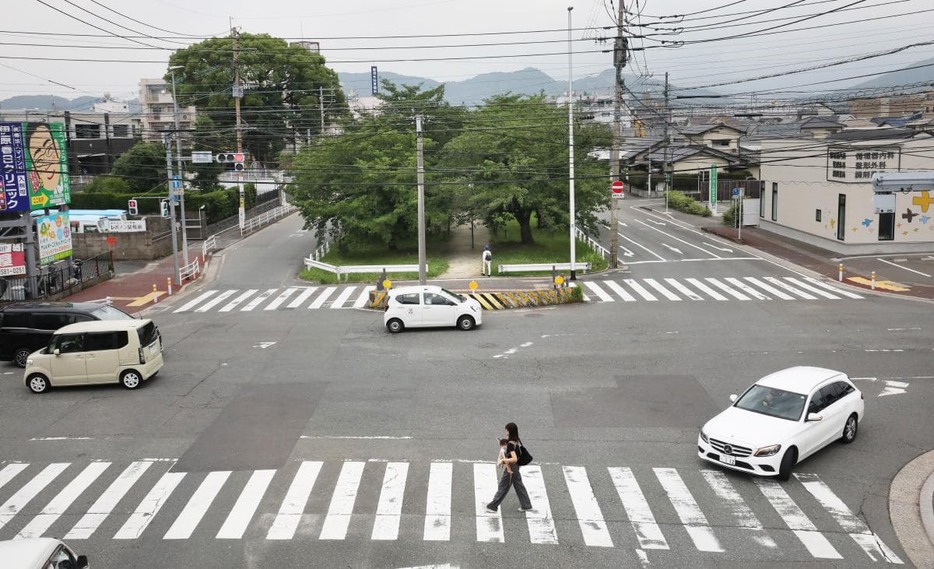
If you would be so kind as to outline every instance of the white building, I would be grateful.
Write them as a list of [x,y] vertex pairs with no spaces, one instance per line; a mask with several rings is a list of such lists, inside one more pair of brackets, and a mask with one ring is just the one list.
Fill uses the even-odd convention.
[[[175,131],[174,117],[174,101],[172,91],[172,84],[162,79],[141,79],[139,83],[140,89],[140,102],[142,107],[141,118],[143,133],[143,140],[150,142],[162,142],[165,130],[171,133]],[[190,140],[196,114],[196,107],[190,106],[178,109],[179,128],[181,132],[183,142]]]

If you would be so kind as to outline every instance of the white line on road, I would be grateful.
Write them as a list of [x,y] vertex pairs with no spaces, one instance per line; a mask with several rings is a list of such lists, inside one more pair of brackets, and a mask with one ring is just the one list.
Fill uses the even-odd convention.
[[783,300],[794,300],[794,297],[787,294],[754,277],[744,277],[744,279],[758,287]]
[[344,288],[336,299],[332,303],[330,307],[332,309],[338,309],[342,308],[345,301],[349,298],[356,288],[355,286],[350,286]]
[[657,301],[657,298],[653,295],[646,289],[639,284],[633,279],[623,279],[623,282],[631,288],[640,296],[647,301]]
[[50,483],[68,467],[71,463],[54,463],[49,465],[14,494],[0,507],[0,530],[23,508]]
[[913,269],[908,268],[896,263],[885,260],[886,259],[877,258],[877,260],[904,270],[924,276],[930,278],[933,276]]
[[615,300],[607,293],[595,283],[588,281],[583,281],[583,283],[587,289],[600,298],[603,302],[612,302]]
[[840,294],[849,298],[858,299],[865,298],[858,294],[852,293],[841,288],[837,288],[823,282],[813,277],[805,277],[805,280],[819,287],[827,289],[832,291],[837,294]]
[[134,512],[112,539],[137,539],[152,521],[178,485],[186,475],[185,473],[167,472],[160,479],[138,506]]
[[712,277],[706,277],[705,280],[738,300],[744,301],[743,300],[747,301],[751,299],[750,298],[739,292],[733,289],[724,283],[721,282],[717,279]]
[[818,531],[816,527],[779,484],[775,481],[755,479],[760,490],[783,520],[801,542],[814,557],[826,559],[841,559],[842,557],[825,537]]
[[266,290],[241,309],[241,311],[247,312],[252,311],[267,299],[279,289],[277,288],[272,288]]
[[685,244],[698,250],[714,258],[720,258],[720,256],[705,249],[695,244],[680,238],[672,234],[649,225],[640,220],[636,220],[637,222],[642,224],[650,229],[654,230],[670,238]]
[[635,302],[637,299],[630,294],[617,283],[614,281],[607,280],[602,282],[609,288],[619,296],[626,302]]
[[709,552],[722,552],[723,550],[717,538],[713,532],[706,518],[700,509],[690,491],[674,468],[653,468],[656,476],[667,494],[672,505],[684,525],[685,529],[698,550]]
[[665,281],[674,288],[687,297],[694,301],[700,301],[704,300],[704,298],[692,291],[682,284],[673,278],[665,278]]
[[291,302],[285,308],[293,309],[298,307],[302,305],[317,289],[317,287],[305,287],[299,295]]
[[195,312],[206,312],[222,302],[237,292],[239,292],[235,289],[230,289],[232,290],[227,290],[222,293],[196,309]]
[[371,540],[397,540],[401,519],[403,501],[409,463],[405,462],[388,462],[386,467],[371,536]]
[[489,512],[485,505],[491,501],[497,491],[498,482],[496,465],[491,463],[473,464],[474,480],[474,489],[477,541],[503,543],[505,540],[500,508],[493,512]]
[[748,506],[742,497],[735,489],[727,476],[722,471],[702,470],[701,473],[719,499],[729,507],[738,526],[753,531],[754,540],[767,548],[777,548],[776,542],[766,533],[762,524]]
[[228,312],[233,310],[237,306],[251,296],[258,292],[258,289],[248,289],[232,301],[220,309],[219,312]]
[[311,303],[308,307],[310,309],[319,309],[327,300],[337,289],[337,287],[328,287],[323,290],[321,294],[317,297],[315,301]]
[[654,279],[648,278],[644,278],[644,282],[652,287],[669,300],[674,301],[681,301],[682,299],[670,291]]
[[66,540],[89,539],[130,489],[142,476],[154,462],[148,461],[137,461],[130,464],[104,492],[90,508],[87,512],[63,538]]
[[771,300],[771,298],[746,284],[734,277],[726,277],[724,280],[740,289],[745,293],[759,300]]
[[645,246],[637,242],[632,239],[621,233],[618,233],[619,236],[628,241],[634,245],[643,249],[650,254],[654,256],[661,261],[666,261],[666,259],[660,255],[651,250]]
[[716,300],[721,301],[727,301],[728,299],[724,296],[715,291],[702,282],[696,278],[688,278],[684,280],[686,280],[700,290]]
[[810,285],[795,278],[791,277],[785,277],[785,280],[791,283],[815,294],[822,296],[827,299],[838,300],[841,298],[829,293],[818,288]]
[[453,463],[446,463],[432,462],[430,468],[426,504],[426,511],[423,534],[423,541],[449,541],[451,529],[451,506]]
[[218,292],[217,290],[208,290],[192,300],[182,306],[174,311],[174,313],[178,313],[187,311]]
[[231,471],[212,471],[207,475],[164,536],[163,539],[188,539],[192,534],[230,475]]
[[15,463],[6,465],[0,472],[0,489],[19,473],[26,469],[30,465],[27,463]]
[[521,467],[522,480],[527,489],[531,503],[533,507],[532,511],[525,512],[531,542],[537,544],[558,544],[557,535],[541,468],[539,465]]
[[676,253],[680,255],[684,254],[680,249],[676,248],[665,243],[662,243],[663,246]]
[[241,539],[258,507],[260,502],[276,472],[275,470],[268,469],[254,471],[217,534],[215,539]]
[[366,462],[345,462],[342,466],[319,537],[320,540],[341,540],[345,539],[365,466]]
[[358,297],[355,301],[352,306],[354,308],[361,308],[365,306],[369,301],[369,293],[377,288],[375,287],[377,286],[371,285],[363,288],[363,289]]
[[267,534],[266,539],[271,540],[288,540],[293,538],[300,521],[306,504],[323,463],[319,461],[303,461],[291,483],[284,500]]
[[564,466],[563,471],[567,486],[578,520],[579,525],[586,545],[598,547],[613,547],[613,542],[608,530],[604,517],[595,496],[585,468],[577,466]]
[[669,546],[631,469],[626,467],[608,467],[609,473],[642,549],[659,549],[668,550]]
[[67,509],[111,464],[110,462],[96,462],[90,464],[63,489],[53,500],[16,535],[17,539],[26,538],[39,538]]
[[791,286],[786,283],[775,277],[766,277],[763,279],[787,291],[804,299],[809,300],[816,300],[816,297],[805,292],[799,290]]
[[267,305],[264,309],[268,311],[277,309],[280,305],[284,303],[288,298],[298,290],[298,287],[290,287],[285,289],[282,293]]

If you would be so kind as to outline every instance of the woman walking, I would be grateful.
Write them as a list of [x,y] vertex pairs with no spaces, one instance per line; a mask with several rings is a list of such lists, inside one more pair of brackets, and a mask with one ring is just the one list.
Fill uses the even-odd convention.
[[486,507],[489,512],[496,512],[509,490],[510,486],[514,487],[520,503],[519,511],[526,512],[532,510],[531,502],[520,475],[519,454],[522,444],[518,432],[518,426],[514,423],[509,423],[505,426],[507,443],[505,451],[499,460],[505,467],[499,482],[498,489],[493,499]]

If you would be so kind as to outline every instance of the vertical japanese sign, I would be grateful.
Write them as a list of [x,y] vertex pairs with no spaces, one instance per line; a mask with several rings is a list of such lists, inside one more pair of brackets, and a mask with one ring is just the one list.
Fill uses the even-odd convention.
[[718,197],[718,173],[716,164],[712,164],[710,167],[709,186],[709,200],[710,208],[714,210]]
[[26,162],[29,184],[30,209],[33,210],[70,204],[70,182],[68,171],[64,125],[60,123],[23,123],[27,147]]
[[47,216],[36,217],[40,265],[46,265],[58,260],[64,259],[72,255],[72,242],[69,215],[67,211]]
[[379,91],[378,72],[377,66],[372,66],[370,71],[371,75],[371,94],[374,96],[378,95]]
[[25,150],[22,123],[0,123],[0,175],[2,179],[3,199],[0,205],[0,211],[30,211],[26,167]]
[[15,244],[4,243],[0,243],[0,277],[20,275],[26,275],[25,257],[23,245],[19,243]]

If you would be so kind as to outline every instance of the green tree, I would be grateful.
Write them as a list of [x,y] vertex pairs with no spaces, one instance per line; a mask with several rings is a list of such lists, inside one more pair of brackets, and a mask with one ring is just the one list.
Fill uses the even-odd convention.
[[[279,153],[291,139],[304,137],[308,130],[315,134],[320,132],[322,123],[321,108],[325,111],[324,121],[326,125],[347,109],[337,73],[326,66],[324,57],[305,48],[265,34],[240,34],[236,41],[237,64],[243,95],[241,99],[241,127],[244,149],[261,162],[274,163]],[[234,39],[230,37],[211,38],[175,52],[169,57],[169,66],[182,66],[175,73],[179,105],[194,105],[214,122],[215,132],[224,134],[225,150],[236,150],[234,99],[230,90],[234,80]]]
[[130,150],[123,154],[115,161],[112,171],[112,175],[122,178],[126,183],[130,191],[134,193],[145,193],[157,188],[165,189],[167,184],[165,149],[162,143],[146,143],[142,142],[134,145]]
[[130,193],[130,188],[126,181],[122,178],[111,176],[97,176],[80,190],[85,193],[93,193],[98,194],[102,193],[121,194],[125,194]]
[[[194,126],[195,130],[192,137],[192,149],[196,151],[210,151],[214,154],[228,150],[225,136],[217,127],[215,121],[208,116],[200,115],[196,118]],[[189,163],[184,167],[188,173],[194,174],[193,185],[204,191],[210,191],[218,186],[218,179],[226,166],[215,161],[211,163]]]

